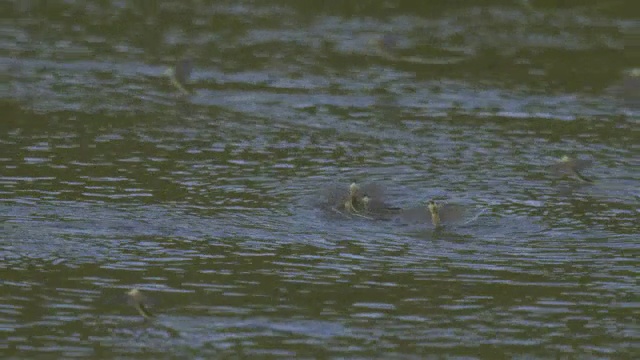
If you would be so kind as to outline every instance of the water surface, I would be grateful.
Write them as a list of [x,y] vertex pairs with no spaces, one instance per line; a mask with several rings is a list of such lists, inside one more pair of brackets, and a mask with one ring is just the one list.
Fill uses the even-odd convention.
[[[2,24],[0,66],[5,87],[0,96],[0,260],[0,352],[3,358],[197,358],[256,356],[263,358],[424,358],[430,355],[457,358],[535,357],[634,358],[640,351],[638,234],[640,230],[640,142],[638,86],[632,70],[639,66],[628,47],[635,20],[628,10],[629,2],[568,2],[560,7],[549,1],[485,1],[481,5],[346,1],[341,5],[277,0],[258,2],[160,2],[156,5],[112,1],[8,2]],[[471,223],[434,229],[425,222],[380,221],[337,216],[319,205],[325,188],[354,181],[380,183],[393,205],[411,209],[434,197],[484,211]],[[584,172],[596,182],[586,185],[548,171],[548,166],[565,154],[592,160],[594,165]],[[194,59],[190,96],[181,96],[162,73],[187,53]],[[155,321],[146,323],[121,296],[135,286],[154,299]]]

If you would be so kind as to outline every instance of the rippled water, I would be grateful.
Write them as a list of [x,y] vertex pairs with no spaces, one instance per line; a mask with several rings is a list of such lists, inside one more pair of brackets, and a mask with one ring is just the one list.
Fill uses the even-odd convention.
[[[528,358],[532,357],[633,358],[640,354],[639,234],[640,230],[640,84],[633,70],[639,65],[628,49],[635,22],[628,10],[629,1],[568,3],[557,9],[548,1],[486,1],[481,5],[351,1],[337,2],[260,1],[256,2],[161,2],[157,5],[112,1],[8,1],[0,35],[3,89],[0,100],[0,259],[0,355],[4,358],[205,358],[255,356],[267,358],[424,358],[430,356],[469,358]],[[336,214],[321,205],[326,189],[353,181],[382,184],[392,205],[412,209],[433,198],[481,211],[473,221],[435,229],[425,221],[376,220]],[[595,165],[584,172],[596,182],[588,185],[547,170],[564,154],[592,160]],[[162,73],[187,53],[194,61],[190,96],[181,96]],[[145,322],[122,296],[130,288],[140,288],[153,299],[154,321]]]

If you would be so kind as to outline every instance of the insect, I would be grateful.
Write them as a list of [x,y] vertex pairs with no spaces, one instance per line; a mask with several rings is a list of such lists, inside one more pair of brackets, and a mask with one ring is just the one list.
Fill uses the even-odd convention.
[[434,226],[434,227],[438,227],[441,225],[441,221],[439,211],[439,206],[435,201],[431,200],[429,200],[427,204],[427,207],[431,215],[431,219]]
[[147,308],[145,304],[148,302],[148,298],[139,290],[134,288],[126,293],[127,294],[129,303],[133,305],[140,314],[142,316],[147,320],[153,318],[154,316]]
[[556,163],[551,166],[552,170],[559,174],[565,174],[572,175],[580,181],[587,183],[593,183],[594,181],[586,177],[579,172],[585,169],[592,165],[592,161],[588,160],[575,159],[565,155]]
[[187,83],[189,80],[193,67],[193,63],[192,58],[188,57],[182,59],[175,64],[175,66],[166,70],[165,73],[169,78],[171,82],[182,94],[187,95],[191,93],[187,88]]

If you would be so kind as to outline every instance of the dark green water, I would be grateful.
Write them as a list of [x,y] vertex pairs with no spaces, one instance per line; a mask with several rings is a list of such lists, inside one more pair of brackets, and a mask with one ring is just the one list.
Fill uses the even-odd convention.
[[[0,358],[46,358],[486,358],[634,359],[640,357],[640,83],[629,71],[640,66],[640,57],[629,47],[638,21],[633,15],[634,1],[518,1],[447,2],[371,1],[270,1],[167,2],[81,1],[10,1],[2,3],[0,73]],[[324,189],[353,181],[382,183],[393,205],[410,208],[434,197],[484,211],[476,220],[435,230],[425,222],[385,221],[341,217],[319,206]],[[565,154],[594,161],[584,174],[596,180],[587,185],[549,172],[546,167]],[[162,73],[187,52],[193,56],[192,96],[182,97]],[[145,322],[121,296],[135,286],[154,299],[155,321]],[[377,49],[374,42],[385,37],[387,49]]]

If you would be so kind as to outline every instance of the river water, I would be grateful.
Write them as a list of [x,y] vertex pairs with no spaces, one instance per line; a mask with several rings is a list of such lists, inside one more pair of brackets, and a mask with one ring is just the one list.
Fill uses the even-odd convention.
[[[629,47],[637,21],[628,9],[634,1],[497,1],[443,3],[398,1],[220,1],[216,2],[32,1],[5,1],[0,31],[2,87],[0,98],[0,356],[4,358],[416,358],[637,358],[640,354],[640,101],[639,60]],[[332,185],[346,189],[352,181],[379,184],[395,207],[412,208],[434,198],[463,206],[477,215],[466,221],[434,229],[427,216],[409,221],[343,216],[320,205]],[[563,154],[594,162],[583,174],[595,181],[587,184],[548,170]],[[184,56],[194,60],[188,95],[182,95],[162,73]],[[134,287],[147,294],[154,319],[145,321],[123,294]]]

